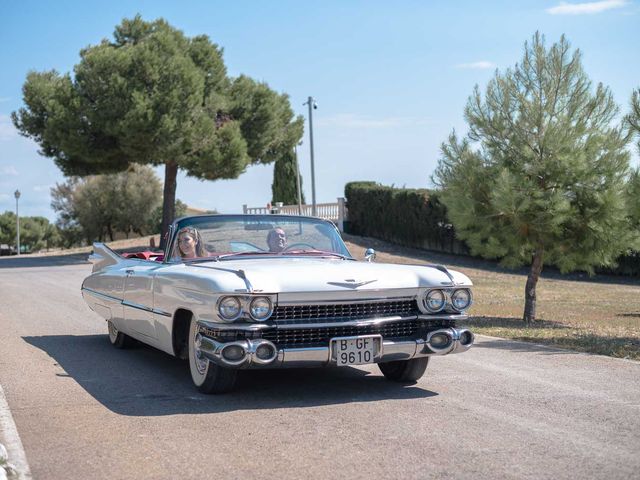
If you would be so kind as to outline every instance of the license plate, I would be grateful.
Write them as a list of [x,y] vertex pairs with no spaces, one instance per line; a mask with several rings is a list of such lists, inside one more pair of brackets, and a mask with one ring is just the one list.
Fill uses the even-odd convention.
[[380,344],[381,336],[361,336],[359,337],[351,337],[335,338],[331,340],[332,344],[332,356],[335,360],[338,366],[358,365],[364,364],[373,363]]

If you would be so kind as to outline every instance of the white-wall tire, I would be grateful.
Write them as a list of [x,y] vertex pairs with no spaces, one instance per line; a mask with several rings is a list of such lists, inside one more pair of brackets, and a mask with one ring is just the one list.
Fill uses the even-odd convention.
[[200,392],[208,394],[219,393],[224,393],[232,390],[235,385],[238,370],[222,367],[213,363],[200,355],[196,347],[195,342],[197,331],[197,323],[196,319],[192,317],[190,322],[190,326],[188,335],[189,365],[192,379],[194,384]]

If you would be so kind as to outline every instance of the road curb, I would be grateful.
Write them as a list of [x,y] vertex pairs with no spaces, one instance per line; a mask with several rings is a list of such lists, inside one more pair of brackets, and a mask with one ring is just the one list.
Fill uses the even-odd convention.
[[23,480],[31,480],[32,478],[29,466],[26,457],[23,446],[21,441],[7,401],[2,387],[0,384],[0,443],[6,448],[8,455],[8,462],[17,473],[17,478]]

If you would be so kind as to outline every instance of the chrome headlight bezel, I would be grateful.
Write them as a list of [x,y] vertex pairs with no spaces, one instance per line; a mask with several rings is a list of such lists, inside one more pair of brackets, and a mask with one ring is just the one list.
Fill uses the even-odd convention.
[[[273,303],[269,297],[263,296],[258,296],[253,298],[252,298],[249,304],[248,312],[250,316],[254,321],[261,322],[265,322],[270,318],[273,313]],[[262,316],[257,315],[254,311],[256,302],[265,301],[268,306],[267,309],[266,314]]]
[[[223,294],[217,299],[214,312],[219,321],[224,323],[241,322],[252,322],[263,323],[270,319],[274,312],[277,299],[276,294],[262,294],[258,295],[252,294]],[[233,310],[233,316],[225,308],[225,303]],[[261,306],[263,310],[261,315],[257,307]],[[264,312],[264,308],[269,308],[265,311]]]
[[[424,294],[422,301],[424,308],[430,313],[437,313],[443,311],[447,305],[447,295],[443,289],[430,289]],[[442,298],[441,306],[437,308],[430,308],[428,300],[432,294],[434,295],[439,294]]]
[[[450,302],[451,308],[457,312],[463,312],[470,308],[473,302],[473,295],[471,289],[467,288],[457,288],[451,292],[450,297]],[[463,293],[468,295],[468,301],[464,307],[457,307],[454,302],[455,302],[455,298],[458,293]]]
[[[220,297],[217,303],[217,313],[220,318],[224,321],[228,322],[232,322],[239,318],[243,314],[242,304],[241,300],[235,296],[227,296]],[[230,300],[235,302],[237,306],[237,312],[234,316],[225,315],[222,310],[223,306],[222,304],[228,300]]]

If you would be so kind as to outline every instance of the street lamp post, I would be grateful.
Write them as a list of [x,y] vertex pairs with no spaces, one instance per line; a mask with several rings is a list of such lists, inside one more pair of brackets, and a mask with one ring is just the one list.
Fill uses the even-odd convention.
[[318,108],[317,104],[313,97],[309,96],[307,102],[302,105],[308,105],[309,113],[309,124],[310,146],[311,170],[312,196],[312,215],[316,217],[316,201],[315,182],[314,159],[313,135],[312,112],[313,110]]
[[18,202],[21,195],[21,193],[18,189],[14,193],[14,194],[16,201],[16,213],[17,233],[16,237],[17,243],[17,255],[20,255],[20,228],[19,213],[19,209]]

